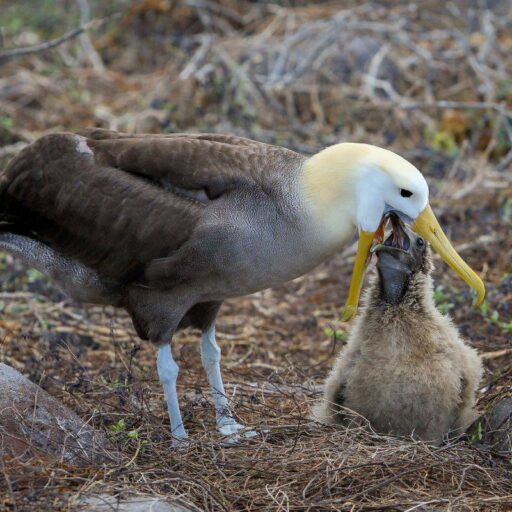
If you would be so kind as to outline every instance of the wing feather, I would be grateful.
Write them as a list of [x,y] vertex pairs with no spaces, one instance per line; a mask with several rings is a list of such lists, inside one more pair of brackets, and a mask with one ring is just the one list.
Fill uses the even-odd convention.
[[169,255],[187,241],[202,215],[203,206],[195,202],[179,197],[134,176],[95,162],[92,152],[76,151],[81,139],[72,134],[53,134],[41,138],[12,160],[0,179],[0,191],[2,216],[12,217],[36,236],[67,256],[78,260],[111,279],[128,280],[140,274],[148,261]]
[[74,258],[110,279],[125,281],[136,279],[144,274],[144,269],[154,260],[169,258],[190,239],[213,201],[227,192],[251,189],[282,200],[283,175],[297,170],[306,158],[290,150],[230,135],[214,134],[131,135],[106,130],[95,129],[86,131],[85,137],[69,133],[52,134],[42,137],[15,157],[0,178],[0,220],[14,218],[24,229],[69,257]]
[[88,141],[98,163],[118,168],[127,172],[146,176],[166,188],[175,187],[193,191],[203,190],[209,199],[214,199],[231,190],[242,187],[254,187],[263,188],[271,191],[274,184],[281,179],[283,173],[296,169],[305,157],[287,149],[231,135],[215,134],[173,134],[164,136],[119,134],[115,132],[97,129],[86,133],[91,137]]

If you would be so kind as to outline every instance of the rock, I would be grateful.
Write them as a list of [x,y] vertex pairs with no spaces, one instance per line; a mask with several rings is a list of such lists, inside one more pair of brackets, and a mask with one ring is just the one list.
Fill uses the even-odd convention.
[[92,512],[107,512],[111,511],[122,512],[192,512],[192,509],[177,501],[169,501],[162,498],[149,496],[140,496],[125,498],[118,495],[114,496],[107,494],[97,494],[99,495],[84,496],[80,497],[73,505],[73,510]]
[[62,460],[69,464],[82,465],[105,462],[112,459],[113,452],[103,433],[96,431],[82,420],[72,411],[10,366],[0,363],[0,456],[7,454],[25,459],[35,456],[48,457],[54,460]]

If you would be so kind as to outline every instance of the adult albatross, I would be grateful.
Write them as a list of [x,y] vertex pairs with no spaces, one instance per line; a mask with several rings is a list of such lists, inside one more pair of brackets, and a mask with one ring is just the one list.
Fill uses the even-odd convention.
[[191,326],[201,329],[201,357],[212,391],[219,431],[226,435],[239,433],[244,427],[235,421],[226,398],[220,370],[220,349],[215,340],[215,318],[223,299],[255,292],[301,276],[338,251],[358,229],[359,241],[344,319],[352,317],[356,311],[365,266],[373,240],[380,237],[387,212],[393,211],[410,224],[477,293],[480,302],[485,294],[483,283],[449,244],[428,203],[428,186],[423,176],[412,164],[390,151],[366,144],[342,143],[329,147],[309,158],[287,149],[233,136],[216,134],[130,135],[95,128],[83,134],[61,133],[46,135],[22,150],[0,176],[0,248],[11,252],[53,279],[74,300],[126,308],[140,337],[158,345],[157,370],[165,392],[173,437],[186,438],[176,391],[178,367],[171,355],[170,342],[176,329]]

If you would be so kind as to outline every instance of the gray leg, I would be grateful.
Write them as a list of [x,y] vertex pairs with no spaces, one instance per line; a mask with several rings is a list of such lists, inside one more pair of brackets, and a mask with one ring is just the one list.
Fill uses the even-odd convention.
[[167,343],[159,347],[157,357],[157,368],[159,377],[163,387],[167,403],[169,416],[171,425],[171,432],[174,438],[178,440],[183,440],[187,438],[187,434],[184,428],[178,401],[176,386],[177,377],[179,372],[179,368],[172,356],[170,344]]
[[[217,429],[224,435],[228,435],[235,434],[244,429],[245,427],[236,422],[232,414],[225,392],[220,369],[220,363],[221,351],[216,341],[215,334],[215,328],[212,324],[210,327],[203,331],[201,339],[201,358],[203,367],[207,375],[211,390],[216,412]],[[244,432],[244,437],[251,437],[257,434],[254,432]]]

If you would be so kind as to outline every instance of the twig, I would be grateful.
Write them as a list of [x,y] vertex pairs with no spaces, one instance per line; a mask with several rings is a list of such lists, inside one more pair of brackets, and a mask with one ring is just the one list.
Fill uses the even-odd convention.
[[487,360],[499,358],[512,353],[512,348],[505,348],[507,349],[503,349],[494,351],[480,353],[481,358],[485,360]]
[[468,250],[472,250],[478,247],[491,244],[495,241],[495,235],[480,235],[477,239],[466,243],[456,245],[456,250],[459,252],[464,252]]
[[197,36],[199,41],[200,41],[200,45],[186,66],[179,75],[180,80],[187,80],[190,76],[195,75],[197,78],[196,72],[199,66],[200,66],[211,47],[213,40],[213,36],[209,34]]
[[0,52],[0,65],[13,58],[24,56],[48,50],[56,47],[67,41],[76,37],[93,27],[103,23],[104,19],[99,20],[95,19],[88,22],[66,33],[62,36],[58,38],[35,45],[24,47],[16,48],[2,52]]
[[[79,37],[82,48],[93,68],[99,71],[104,71],[105,67],[101,57],[95,49],[87,32],[82,32]],[[80,24],[83,26],[90,22],[91,16],[91,12],[89,4],[87,0],[75,0],[80,10]]]
[[[376,99],[375,88],[378,84],[378,76],[380,68],[390,49],[389,44],[384,44],[373,57],[370,62],[368,73],[362,78],[365,85],[365,90],[368,96],[375,100]],[[391,98],[396,98],[396,92],[389,83],[390,92],[386,91]],[[390,95],[392,91],[394,95]]]
[[497,166],[496,169],[497,172],[502,172],[506,169],[511,165],[512,165],[512,148],[507,154],[501,161]]
[[222,16],[227,19],[237,24],[244,25],[248,23],[253,20],[255,16],[252,10],[246,15],[241,15],[232,9],[224,5],[212,1],[204,0],[187,0],[186,4],[192,7],[199,9],[205,9]]
[[437,101],[405,101],[400,102],[388,101],[382,101],[378,103],[362,104],[357,108],[366,109],[373,109],[377,108],[386,109],[394,109],[396,108],[406,110],[433,109],[443,109],[466,110],[474,109],[477,110],[492,110],[498,113],[507,119],[512,119],[512,112],[500,104],[493,102],[479,102],[465,101],[465,102],[441,100]]
[[498,103],[492,102],[478,102],[468,101],[462,102],[456,101],[438,100],[440,101],[424,102],[406,102],[399,104],[395,104],[394,106],[402,109],[409,110],[426,108],[449,109],[462,109],[491,110],[498,112],[508,118],[512,118],[512,111],[507,110],[506,108]]
[[3,475],[6,483],[9,495],[10,495],[11,503],[13,507],[16,512],[18,511],[18,508],[12,484],[7,473],[5,469],[5,466],[4,457],[0,457],[0,461]]

